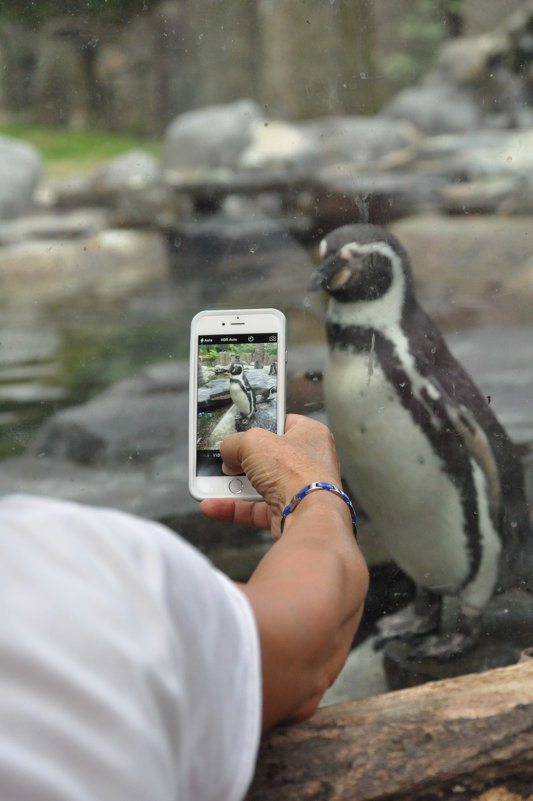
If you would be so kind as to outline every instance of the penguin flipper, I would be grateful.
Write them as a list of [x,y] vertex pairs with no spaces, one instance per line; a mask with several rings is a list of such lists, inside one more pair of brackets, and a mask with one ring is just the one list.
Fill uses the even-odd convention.
[[447,416],[456,431],[461,438],[464,445],[471,458],[477,463],[485,476],[491,517],[495,526],[499,528],[502,507],[501,488],[497,464],[488,439],[484,431],[477,422],[474,416],[465,406],[456,404],[444,398],[444,404]]

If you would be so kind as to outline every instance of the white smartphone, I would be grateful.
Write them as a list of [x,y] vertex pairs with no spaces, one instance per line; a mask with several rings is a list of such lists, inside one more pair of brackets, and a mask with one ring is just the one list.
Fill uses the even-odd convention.
[[243,473],[239,476],[226,476],[223,472],[219,445],[228,434],[258,426],[282,435],[285,412],[286,319],[280,310],[268,309],[208,310],[198,313],[191,321],[189,423],[189,489],[194,498],[227,497],[255,500],[261,498]]

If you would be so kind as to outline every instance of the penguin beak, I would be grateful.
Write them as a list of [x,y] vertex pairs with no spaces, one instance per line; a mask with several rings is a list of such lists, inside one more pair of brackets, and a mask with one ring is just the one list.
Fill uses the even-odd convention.
[[346,284],[352,275],[352,271],[347,260],[337,253],[327,259],[311,274],[307,287],[308,291],[315,291],[319,289],[325,289],[330,292],[334,292]]

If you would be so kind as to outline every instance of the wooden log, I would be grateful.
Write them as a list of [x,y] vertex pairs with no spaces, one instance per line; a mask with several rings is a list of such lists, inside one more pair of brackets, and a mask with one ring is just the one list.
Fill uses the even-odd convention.
[[311,720],[296,726],[277,729],[265,736],[261,745],[256,773],[246,801],[303,801],[308,798],[317,801],[452,801],[516,801],[533,800],[533,659],[528,659],[513,666],[437,682],[320,709]]

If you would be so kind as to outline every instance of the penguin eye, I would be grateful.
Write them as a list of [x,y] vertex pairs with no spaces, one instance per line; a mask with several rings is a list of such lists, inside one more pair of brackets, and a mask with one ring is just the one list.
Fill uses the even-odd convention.
[[327,251],[327,243],[325,238],[323,239],[322,239],[319,245],[319,255],[321,259],[324,259],[326,255]]

